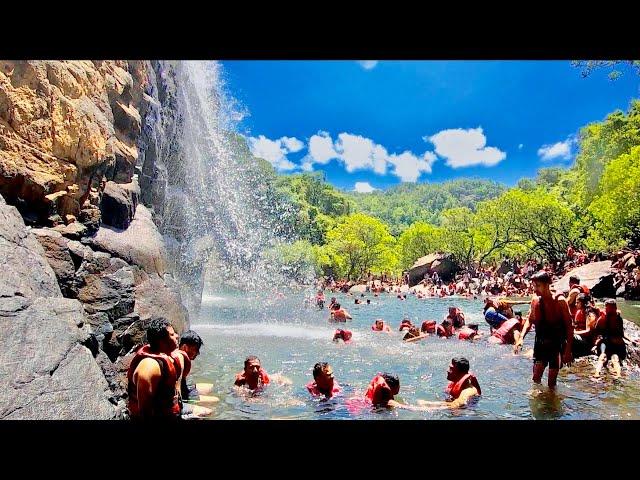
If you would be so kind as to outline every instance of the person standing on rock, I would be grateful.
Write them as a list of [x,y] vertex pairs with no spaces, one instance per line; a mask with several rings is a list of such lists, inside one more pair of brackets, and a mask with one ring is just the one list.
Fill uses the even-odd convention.
[[536,295],[531,301],[530,314],[526,320],[520,337],[514,345],[514,353],[518,352],[523,343],[524,338],[534,324],[535,326],[535,338],[533,356],[534,361],[533,372],[533,379],[534,383],[540,383],[545,369],[549,365],[548,384],[549,388],[555,388],[559,370],[563,364],[572,364],[573,323],[566,299],[561,295],[554,298],[550,289],[551,277],[546,271],[539,271],[532,278]]
[[162,418],[171,419],[179,419],[181,412],[181,404],[179,392],[179,382],[185,367],[185,359],[178,351],[178,335],[171,324],[167,319],[161,317],[151,320],[146,333],[148,343],[138,349],[129,366],[128,377],[129,412],[132,419]]

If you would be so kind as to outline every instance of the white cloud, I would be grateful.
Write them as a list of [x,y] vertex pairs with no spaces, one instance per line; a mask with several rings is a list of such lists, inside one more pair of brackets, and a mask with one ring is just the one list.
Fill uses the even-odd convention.
[[552,145],[544,145],[538,150],[538,154],[541,158],[542,161],[550,161],[557,158],[560,158],[564,160],[568,160],[571,159],[572,154],[571,150],[572,144],[574,140],[571,137],[563,142],[558,142]]
[[332,158],[338,158],[338,155],[334,148],[332,139],[327,132],[320,131],[317,135],[312,136],[309,141],[309,155],[314,163],[327,164]]
[[432,152],[425,152],[421,158],[417,157],[412,153],[408,151],[406,151],[399,155],[392,154],[388,160],[394,167],[393,173],[397,176],[404,182],[416,182],[422,172],[431,173],[431,167],[437,158]]
[[373,170],[376,174],[385,175],[388,168],[392,168],[391,172],[405,182],[416,182],[423,172],[430,173],[432,164],[436,161],[437,157],[431,152],[426,152],[420,157],[409,151],[399,154],[389,154],[386,148],[370,139],[362,136],[343,132],[339,134],[335,142],[327,132],[319,132],[309,140],[309,155],[303,159],[302,170],[311,171],[313,163],[326,164],[331,160],[335,159],[343,164],[347,172],[351,173],[357,170]]
[[356,182],[354,187],[354,191],[361,193],[370,193],[376,190],[378,190],[377,189],[373,187],[367,182]]
[[370,70],[374,68],[375,68],[379,61],[375,60],[361,60],[357,62],[361,65],[359,66],[363,67],[366,70]]
[[279,140],[281,140],[283,145],[287,148],[289,152],[294,153],[299,151],[304,148],[304,143],[294,137],[283,137]]
[[523,144],[519,144],[518,147],[519,151],[520,150],[523,148]]
[[296,138],[290,137],[282,137],[276,140],[271,140],[262,135],[258,137],[249,137],[249,144],[251,152],[254,156],[265,159],[273,165],[277,170],[284,171],[297,169],[297,165],[290,161],[286,155],[292,152],[296,152],[302,149],[304,144]]
[[446,159],[446,164],[454,169],[478,165],[490,166],[494,166],[506,158],[506,153],[494,147],[486,147],[486,138],[481,127],[474,129],[451,129],[441,131],[430,137],[422,137],[435,145],[435,152]]
[[351,172],[361,169],[374,169],[374,155],[375,153],[376,166],[381,174],[386,173],[386,164],[380,164],[380,160],[386,158],[387,154],[385,148],[375,144],[372,140],[358,135],[354,135],[346,133],[342,133],[338,135],[338,139],[335,145],[337,150],[340,154],[340,158],[344,162],[347,172]]

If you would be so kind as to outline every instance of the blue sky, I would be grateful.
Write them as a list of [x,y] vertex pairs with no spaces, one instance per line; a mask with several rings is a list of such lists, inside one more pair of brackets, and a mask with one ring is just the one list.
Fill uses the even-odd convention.
[[222,61],[226,89],[248,113],[238,127],[248,137],[253,153],[268,160],[282,173],[295,173],[303,171],[324,171],[329,182],[344,190],[382,189],[404,182],[438,182],[461,177],[482,177],[513,185],[522,177],[534,177],[538,168],[549,166],[570,166],[577,150],[575,136],[583,125],[600,120],[616,109],[626,110],[631,99],[640,96],[640,77],[629,71],[616,81],[610,81],[605,70],[595,72],[586,79],[566,61]]

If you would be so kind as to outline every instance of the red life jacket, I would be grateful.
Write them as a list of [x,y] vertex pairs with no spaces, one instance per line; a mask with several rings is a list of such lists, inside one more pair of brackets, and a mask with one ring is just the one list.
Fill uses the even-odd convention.
[[[129,410],[131,417],[137,417],[141,416],[137,399],[137,387],[133,380],[134,373],[140,362],[146,358],[152,358],[158,362],[162,375],[156,394],[153,400],[153,412],[146,412],[145,416],[162,417],[176,417],[180,415],[181,408],[177,383],[181,376],[182,372],[182,368],[178,357],[180,354],[178,350],[174,350],[169,356],[163,353],[154,353],[150,351],[150,346],[147,344],[138,349],[130,364],[127,376],[128,380]],[[185,368],[188,364],[190,370],[190,362],[185,361]],[[183,358],[188,356],[184,353]]]
[[469,327],[466,326],[459,330],[459,334],[458,338],[461,340],[470,340],[478,333],[473,329]]
[[375,405],[384,403],[393,397],[391,390],[386,381],[382,375],[378,374],[372,380],[369,385],[365,396],[371,403]]
[[[571,289],[572,291],[575,287],[576,288],[582,293],[588,296],[590,292],[589,288],[584,285],[581,285],[577,284],[579,285],[574,285]],[[570,313],[574,318],[577,312],[577,301],[574,300],[574,302],[570,307]]]
[[444,337],[448,338],[454,335],[453,327],[451,326],[447,328],[441,325],[438,325],[436,331],[439,337]]
[[481,394],[481,390],[478,382],[475,376],[470,373],[466,373],[461,379],[456,382],[449,382],[445,392],[450,395],[454,400],[458,398],[463,390],[468,380],[470,380],[472,386],[476,388],[479,394]]
[[436,332],[436,323],[435,319],[430,321],[424,321],[422,324],[421,328],[422,332],[424,332],[432,334]]
[[574,317],[575,325],[575,329],[578,330],[585,330],[586,328],[586,319],[583,310],[577,310],[575,314],[575,319]]
[[[258,389],[260,386],[260,384],[265,385],[269,384],[270,380],[266,371],[260,367],[259,376]],[[239,382],[242,385],[246,384],[246,377],[244,371],[236,375],[236,382],[235,380],[236,386]]]
[[520,323],[518,319],[514,318],[513,319],[509,319],[503,322],[498,329],[493,332],[492,336],[500,339],[503,344],[507,344],[514,343],[513,331],[516,326]]
[[372,330],[377,331],[384,331],[386,325],[385,325],[383,321],[382,326],[383,327],[379,329],[377,328],[375,322],[371,327]]
[[337,329],[334,334],[334,340],[341,339],[346,343],[349,342],[352,336],[352,332],[347,330],[345,330]]

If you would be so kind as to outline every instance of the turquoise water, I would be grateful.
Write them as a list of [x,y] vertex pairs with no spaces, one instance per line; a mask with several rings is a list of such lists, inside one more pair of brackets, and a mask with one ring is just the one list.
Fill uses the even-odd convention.
[[[403,317],[408,316],[417,325],[426,319],[443,320],[449,305],[459,306],[466,313],[467,323],[478,322],[481,330],[489,330],[482,316],[482,301],[459,298],[419,300],[409,294],[407,301],[400,301],[394,295],[366,296],[372,300],[372,305],[354,305],[354,297],[341,294],[334,294],[354,318],[345,324],[328,323],[328,311],[304,306],[304,293],[298,292],[279,299],[273,294],[255,297],[231,293],[204,295],[200,318],[191,324],[204,340],[204,346],[192,369],[195,380],[214,383],[214,394],[222,400],[214,406],[213,419],[606,419],[640,419],[640,374],[637,369],[624,367],[622,379],[614,380],[609,373],[598,381],[591,379],[594,359],[579,359],[572,367],[561,369],[556,392],[550,392],[546,386],[534,386],[531,381],[532,358],[513,354],[510,347],[490,344],[484,339],[474,343],[433,337],[406,345],[397,329]],[[446,369],[452,357],[461,355],[468,358],[473,372],[478,376],[483,395],[473,406],[457,411],[414,412],[405,410],[375,411],[349,398],[361,399],[369,382],[376,373],[386,371],[398,374],[401,385],[397,400],[416,405],[416,399],[445,400]],[[258,356],[269,374],[280,373],[293,381],[289,386],[270,385],[258,396],[243,395],[232,387],[235,374],[241,371],[245,357],[252,354]],[[343,388],[343,395],[326,402],[311,398],[304,385],[312,380],[312,368],[317,361],[328,361],[333,367],[336,380]],[[336,327],[354,331],[351,344],[331,342]],[[377,317],[389,322],[395,331],[391,334],[372,332],[370,326]],[[534,333],[525,339],[525,351],[533,346]],[[633,303],[624,307],[632,311],[639,310]]]

